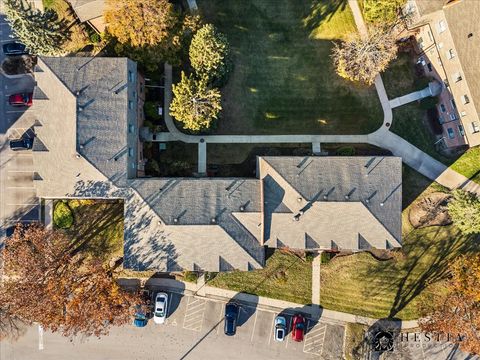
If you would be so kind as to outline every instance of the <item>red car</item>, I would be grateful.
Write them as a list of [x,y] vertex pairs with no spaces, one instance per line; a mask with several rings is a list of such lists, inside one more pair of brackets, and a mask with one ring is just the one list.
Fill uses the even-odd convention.
[[305,318],[304,316],[300,314],[296,314],[293,318],[292,329],[292,339],[295,341],[299,342],[303,341],[304,334],[306,325]]
[[18,94],[14,94],[9,97],[9,104],[13,106],[28,106],[28,107],[32,105],[33,93],[20,93]]

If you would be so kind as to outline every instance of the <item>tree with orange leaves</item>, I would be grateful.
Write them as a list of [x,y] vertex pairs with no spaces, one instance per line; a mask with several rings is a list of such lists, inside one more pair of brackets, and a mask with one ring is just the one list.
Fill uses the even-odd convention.
[[54,230],[49,230],[40,225],[32,225],[25,227],[18,225],[13,235],[7,239],[3,253],[4,263],[4,272],[0,292],[0,307],[2,312],[27,323],[37,322],[46,329],[61,332],[66,336],[78,334],[99,336],[108,332],[109,326],[124,324],[131,320],[134,305],[142,302],[138,295],[127,293],[120,289],[110,273],[100,262],[85,258],[80,254],[72,255],[69,240],[64,233]]
[[[446,289],[436,292],[433,296],[433,302],[426,307],[421,310],[426,317],[420,321],[420,325],[423,331],[450,334],[453,336],[452,341],[457,342],[462,350],[472,353],[480,354],[480,253],[470,255],[466,255],[459,258],[451,265],[451,276],[447,281]],[[458,335],[463,339],[459,341]]]

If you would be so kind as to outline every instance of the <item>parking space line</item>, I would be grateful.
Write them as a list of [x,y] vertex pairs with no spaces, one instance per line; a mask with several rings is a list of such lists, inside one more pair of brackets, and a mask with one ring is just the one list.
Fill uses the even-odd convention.
[[251,342],[253,342],[254,335],[255,331],[256,324],[258,313],[260,311],[256,310],[255,313],[255,317],[253,327],[251,338]]
[[327,329],[327,325],[322,323],[318,323],[309,328],[310,320],[307,324],[307,329],[309,329],[306,335],[303,348],[303,352],[317,355],[321,355],[323,352],[323,348]]
[[[205,314],[206,305],[206,301],[202,299],[198,299],[191,297],[188,298],[187,306],[184,317],[183,328],[186,329],[196,331],[201,331]],[[194,310],[192,313],[192,309]]]
[[[269,338],[268,342],[269,346],[271,344],[271,340],[273,335],[272,336],[274,329],[274,324],[276,315],[277,317],[276,313],[272,313],[273,317],[272,320],[272,324]],[[287,328],[288,330],[288,327]]]
[[10,186],[6,187],[8,189],[6,190],[11,189],[35,189],[35,187],[15,187]]

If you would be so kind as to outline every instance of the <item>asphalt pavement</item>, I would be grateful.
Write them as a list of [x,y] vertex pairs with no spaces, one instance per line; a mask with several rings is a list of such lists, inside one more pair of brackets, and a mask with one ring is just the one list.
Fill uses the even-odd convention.
[[[34,180],[33,158],[31,150],[27,151],[11,151],[8,144],[10,139],[17,139],[23,137],[33,137],[34,133],[28,124],[34,123],[34,109],[23,107],[13,107],[8,102],[8,97],[13,94],[34,91],[35,79],[30,75],[8,77],[0,72],[0,248],[6,233],[18,222],[27,223],[39,220],[40,212],[39,200],[36,196],[34,185]],[[16,39],[12,36],[12,31],[3,14],[0,14],[0,65],[6,57],[1,47],[6,43]],[[20,117],[24,120],[19,121]]]
[[[249,359],[341,359],[344,333],[344,327],[307,319],[307,331],[303,342],[292,341],[290,329],[283,343],[274,340],[273,325],[276,312],[260,310],[246,305],[241,305],[236,336],[229,337],[223,334],[223,322],[225,302],[169,293],[170,303],[167,321],[162,325],[157,325],[151,319],[146,327],[140,329],[130,325],[113,328],[109,335],[100,339],[94,338],[76,338],[71,342],[60,335],[39,331],[38,327],[29,327],[25,335],[16,342],[3,342],[1,349],[1,359],[15,360],[26,359],[64,359],[67,353],[69,359],[114,359],[118,360],[125,359]],[[291,328],[292,314],[283,314],[287,319],[288,329]]]

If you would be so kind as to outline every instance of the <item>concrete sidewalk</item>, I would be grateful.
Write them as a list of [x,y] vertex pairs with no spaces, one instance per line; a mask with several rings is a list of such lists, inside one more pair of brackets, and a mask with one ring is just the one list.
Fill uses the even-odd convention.
[[425,89],[417,91],[389,100],[389,103],[391,108],[395,108],[412,102],[420,100],[427,97],[431,97],[432,95],[430,88],[431,87],[426,87]]
[[[376,319],[324,309],[311,304],[307,305],[269,298],[208,286],[200,280],[197,284],[170,279],[162,278],[151,278],[149,279],[118,279],[118,283],[122,286],[127,287],[135,286],[134,283],[138,284],[142,281],[145,281],[145,286],[150,287],[159,287],[165,290],[184,295],[188,295],[202,298],[206,298],[223,302],[227,302],[233,299],[242,303],[267,311],[280,312],[289,309],[301,311],[309,315],[313,318],[318,318],[325,322],[335,324],[358,323],[371,326],[380,320]],[[392,323],[392,327],[396,327],[400,326],[403,329],[409,329],[418,328],[417,320],[400,322],[391,320],[382,320],[383,323]]]

